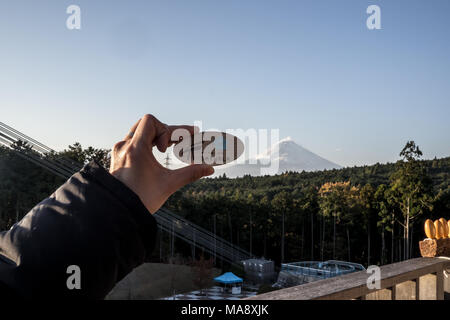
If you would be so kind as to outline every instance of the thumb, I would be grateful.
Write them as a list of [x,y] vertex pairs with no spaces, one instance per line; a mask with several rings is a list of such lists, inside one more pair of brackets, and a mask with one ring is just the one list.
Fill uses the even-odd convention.
[[170,183],[171,194],[187,184],[194,182],[205,176],[213,175],[214,169],[212,166],[204,164],[194,164],[176,170],[172,170],[172,177]]

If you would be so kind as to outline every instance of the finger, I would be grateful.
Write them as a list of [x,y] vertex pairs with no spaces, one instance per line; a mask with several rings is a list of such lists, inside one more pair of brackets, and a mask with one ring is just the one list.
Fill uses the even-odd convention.
[[[199,128],[197,126],[183,125],[170,125],[169,128],[171,134],[176,130],[181,129],[186,130],[186,132],[190,135],[192,135],[199,132]],[[171,141],[174,142],[178,142],[176,141]]]
[[[182,141],[181,137],[190,136],[192,139],[192,136],[200,131],[199,127],[195,126],[185,125],[171,125],[173,126],[169,126],[170,134],[171,137],[169,141],[169,146],[173,145],[171,144],[176,144]],[[185,130],[180,132],[179,130]]]
[[203,177],[211,175],[214,173],[214,169],[212,166],[204,164],[194,164],[196,165],[191,165],[178,169],[170,171],[172,176],[169,182],[170,194],[174,192],[185,185],[196,181]]
[[164,125],[166,128],[165,130],[161,131],[162,133],[157,137],[155,139],[153,143],[153,145],[156,145],[159,151],[164,153],[169,145],[170,137],[170,131],[168,126],[164,124]]
[[[160,152],[165,152],[167,148],[171,146],[172,144],[180,142],[180,132],[182,137],[188,136],[192,136],[196,133],[199,132],[199,128],[195,126],[183,125],[172,125],[167,127],[169,131],[167,131],[162,134],[155,140],[155,144]],[[184,130],[181,132],[176,130]],[[177,131],[175,135],[174,134],[175,131]]]
[[155,117],[151,115],[145,115],[141,120],[138,125],[132,139],[132,143],[137,146],[146,145],[151,149],[156,143],[157,138],[164,134],[168,131],[168,126],[162,123]]
[[141,120],[140,118],[130,129],[129,133],[127,134],[123,140],[129,140],[133,137],[137,127],[138,127],[139,124]]

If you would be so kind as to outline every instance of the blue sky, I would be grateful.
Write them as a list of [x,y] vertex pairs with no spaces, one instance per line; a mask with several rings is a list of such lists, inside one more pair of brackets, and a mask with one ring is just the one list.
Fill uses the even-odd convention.
[[[124,136],[132,124],[145,113],[152,113],[166,123],[177,124],[202,120],[205,128],[279,128],[281,137],[290,136],[301,145],[334,162],[347,166],[395,161],[406,140],[413,139],[418,143],[427,158],[449,156],[450,62],[450,0],[416,1],[315,0],[307,1],[240,0],[118,1],[82,0],[26,1],[0,1],[0,120],[59,150],[76,141],[98,147],[109,147]],[[368,30],[366,8],[372,4],[380,5],[382,30]],[[66,9],[71,3],[81,7],[81,30],[68,30]]]

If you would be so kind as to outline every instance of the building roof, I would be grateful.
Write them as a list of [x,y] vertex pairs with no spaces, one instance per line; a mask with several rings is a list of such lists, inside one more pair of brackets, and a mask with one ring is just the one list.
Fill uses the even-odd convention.
[[222,275],[215,278],[214,277],[214,281],[223,283],[227,284],[234,283],[238,283],[243,282],[243,279],[239,277],[238,277],[231,272],[227,272],[223,274]]

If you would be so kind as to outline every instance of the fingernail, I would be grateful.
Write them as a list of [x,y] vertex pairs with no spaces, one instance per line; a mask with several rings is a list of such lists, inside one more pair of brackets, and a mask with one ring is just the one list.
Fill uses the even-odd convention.
[[211,166],[209,167],[208,167],[207,171],[207,175],[210,175],[214,173],[215,171],[213,167]]

